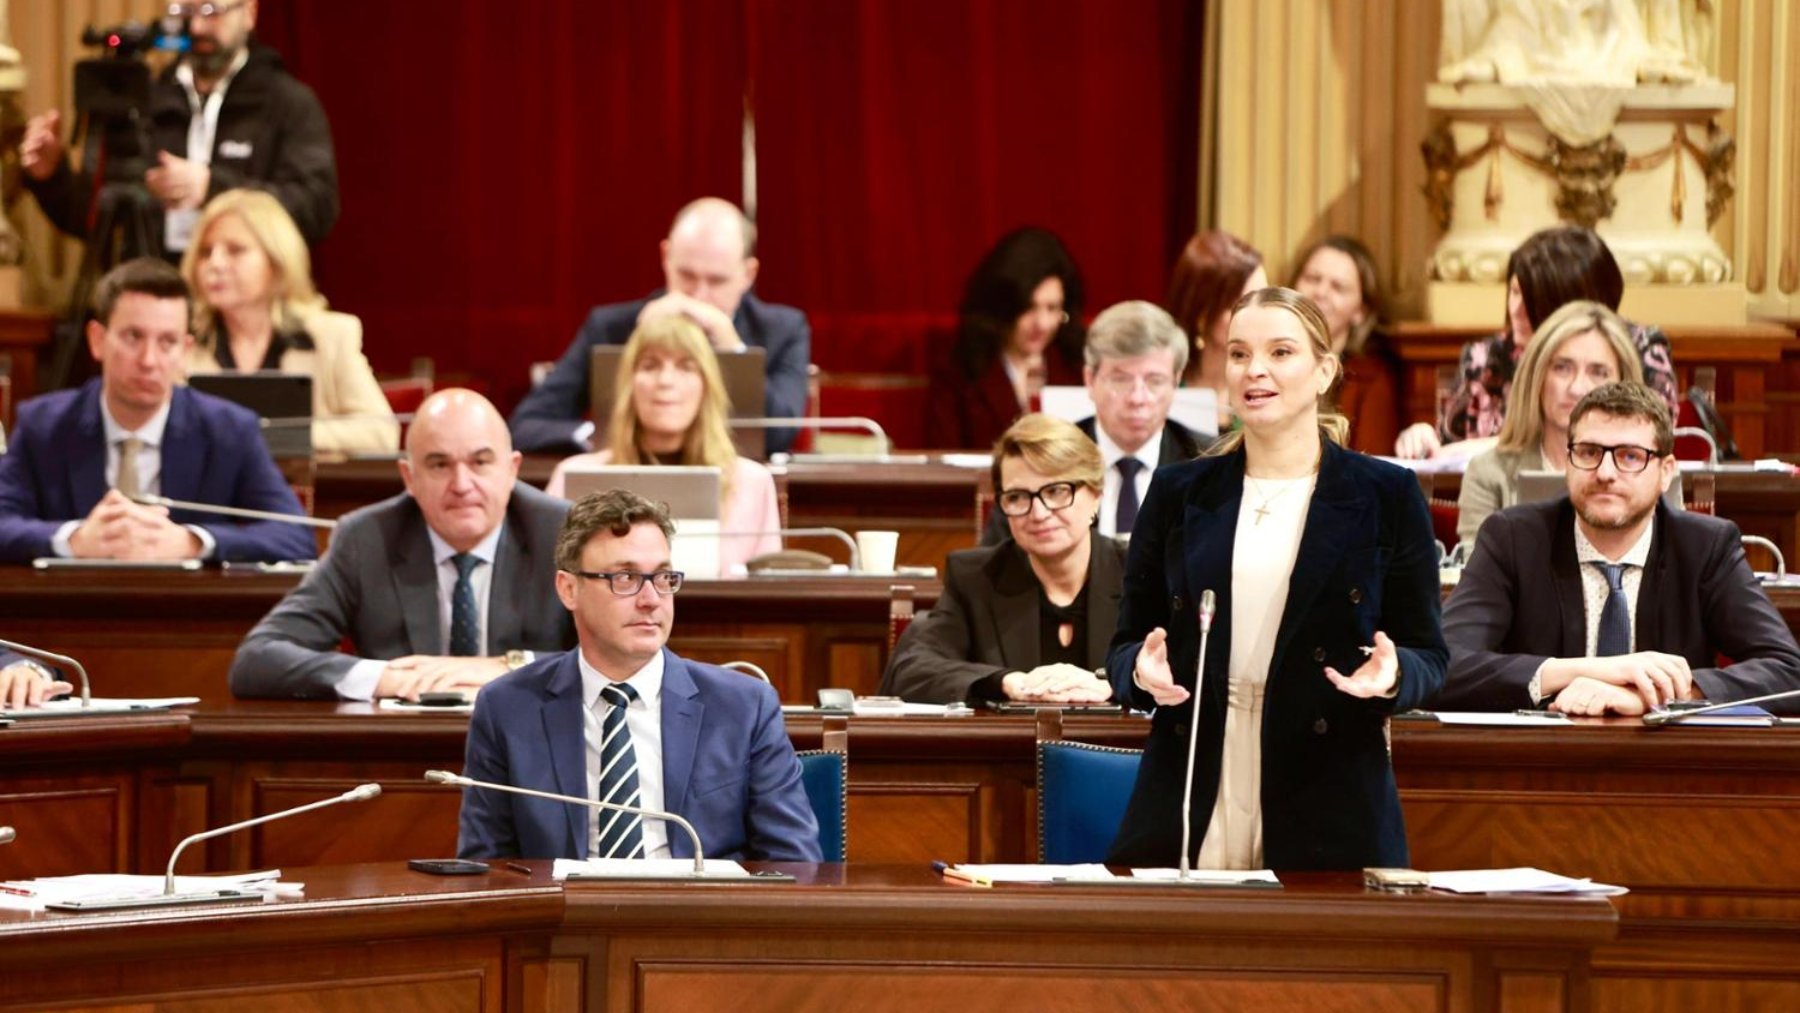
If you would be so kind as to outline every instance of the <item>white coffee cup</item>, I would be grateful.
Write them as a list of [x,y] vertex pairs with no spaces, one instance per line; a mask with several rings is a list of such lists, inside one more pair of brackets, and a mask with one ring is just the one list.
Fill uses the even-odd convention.
[[855,535],[862,571],[870,573],[894,573],[899,533],[895,531],[860,531]]

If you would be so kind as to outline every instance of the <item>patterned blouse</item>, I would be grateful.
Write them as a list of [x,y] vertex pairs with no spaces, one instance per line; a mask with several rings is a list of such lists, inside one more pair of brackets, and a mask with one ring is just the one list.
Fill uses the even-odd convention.
[[[1507,399],[1523,346],[1515,344],[1507,331],[1489,338],[1463,345],[1459,367],[1462,383],[1445,404],[1438,426],[1439,437],[1444,443],[1497,435],[1504,419]],[[1630,324],[1630,334],[1641,355],[1646,384],[1666,400],[1672,417],[1677,417],[1679,393],[1668,340],[1659,327]]]

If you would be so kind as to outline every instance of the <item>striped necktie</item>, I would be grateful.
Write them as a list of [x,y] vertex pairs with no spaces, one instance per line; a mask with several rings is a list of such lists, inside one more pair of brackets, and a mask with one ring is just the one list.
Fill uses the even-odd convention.
[[[596,796],[599,801],[642,807],[635,753],[626,719],[626,709],[637,696],[636,690],[627,683],[615,683],[601,688],[601,694],[609,706],[602,723],[601,766]],[[599,822],[598,842],[591,858],[641,858],[645,856],[641,816],[616,810],[601,810],[596,814]]]

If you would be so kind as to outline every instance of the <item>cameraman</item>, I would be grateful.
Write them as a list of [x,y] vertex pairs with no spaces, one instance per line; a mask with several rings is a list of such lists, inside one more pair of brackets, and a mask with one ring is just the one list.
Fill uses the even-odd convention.
[[[148,195],[161,209],[161,254],[176,261],[188,244],[200,208],[216,193],[245,186],[268,190],[282,203],[311,245],[327,236],[339,211],[335,162],[328,121],[314,92],[286,72],[278,53],[250,41],[258,10],[257,0],[217,0],[182,7],[189,20],[191,50],[157,79],[151,87],[148,130],[156,161],[142,176]],[[24,180],[48,218],[62,231],[86,238],[95,188],[92,164],[72,171],[60,135],[60,113],[50,110],[31,119],[20,151]]]

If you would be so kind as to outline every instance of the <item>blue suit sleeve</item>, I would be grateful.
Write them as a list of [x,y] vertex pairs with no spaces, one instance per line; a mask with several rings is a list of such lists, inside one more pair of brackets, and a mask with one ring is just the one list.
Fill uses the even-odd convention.
[[752,857],[765,860],[818,862],[822,860],[818,826],[803,785],[801,767],[785,729],[778,697],[770,687],[761,686],[757,695],[757,714],[749,761],[749,798],[745,816],[747,851]]
[[[765,410],[770,417],[802,417],[806,415],[811,341],[810,324],[804,313],[793,311],[794,327],[768,348],[769,359],[766,363]],[[799,431],[793,429],[769,430],[767,442],[769,452],[787,451],[792,445]]]
[[[465,788],[460,809],[457,857],[468,859],[521,856],[521,849],[513,820],[510,799],[502,793],[476,788]],[[463,774],[472,779],[501,784],[513,784],[503,740],[494,716],[500,705],[492,698],[491,685],[478,693],[466,740]]]
[[523,452],[572,453],[588,449],[575,441],[574,434],[589,409],[589,370],[592,348],[604,340],[600,308],[591,313],[544,382],[528,393],[515,409],[509,421],[515,448]]
[[38,438],[26,412],[22,409],[19,428],[13,433],[10,449],[0,456],[0,562],[23,563],[38,557],[52,555],[51,539],[63,520],[45,520],[39,487],[36,447]]

